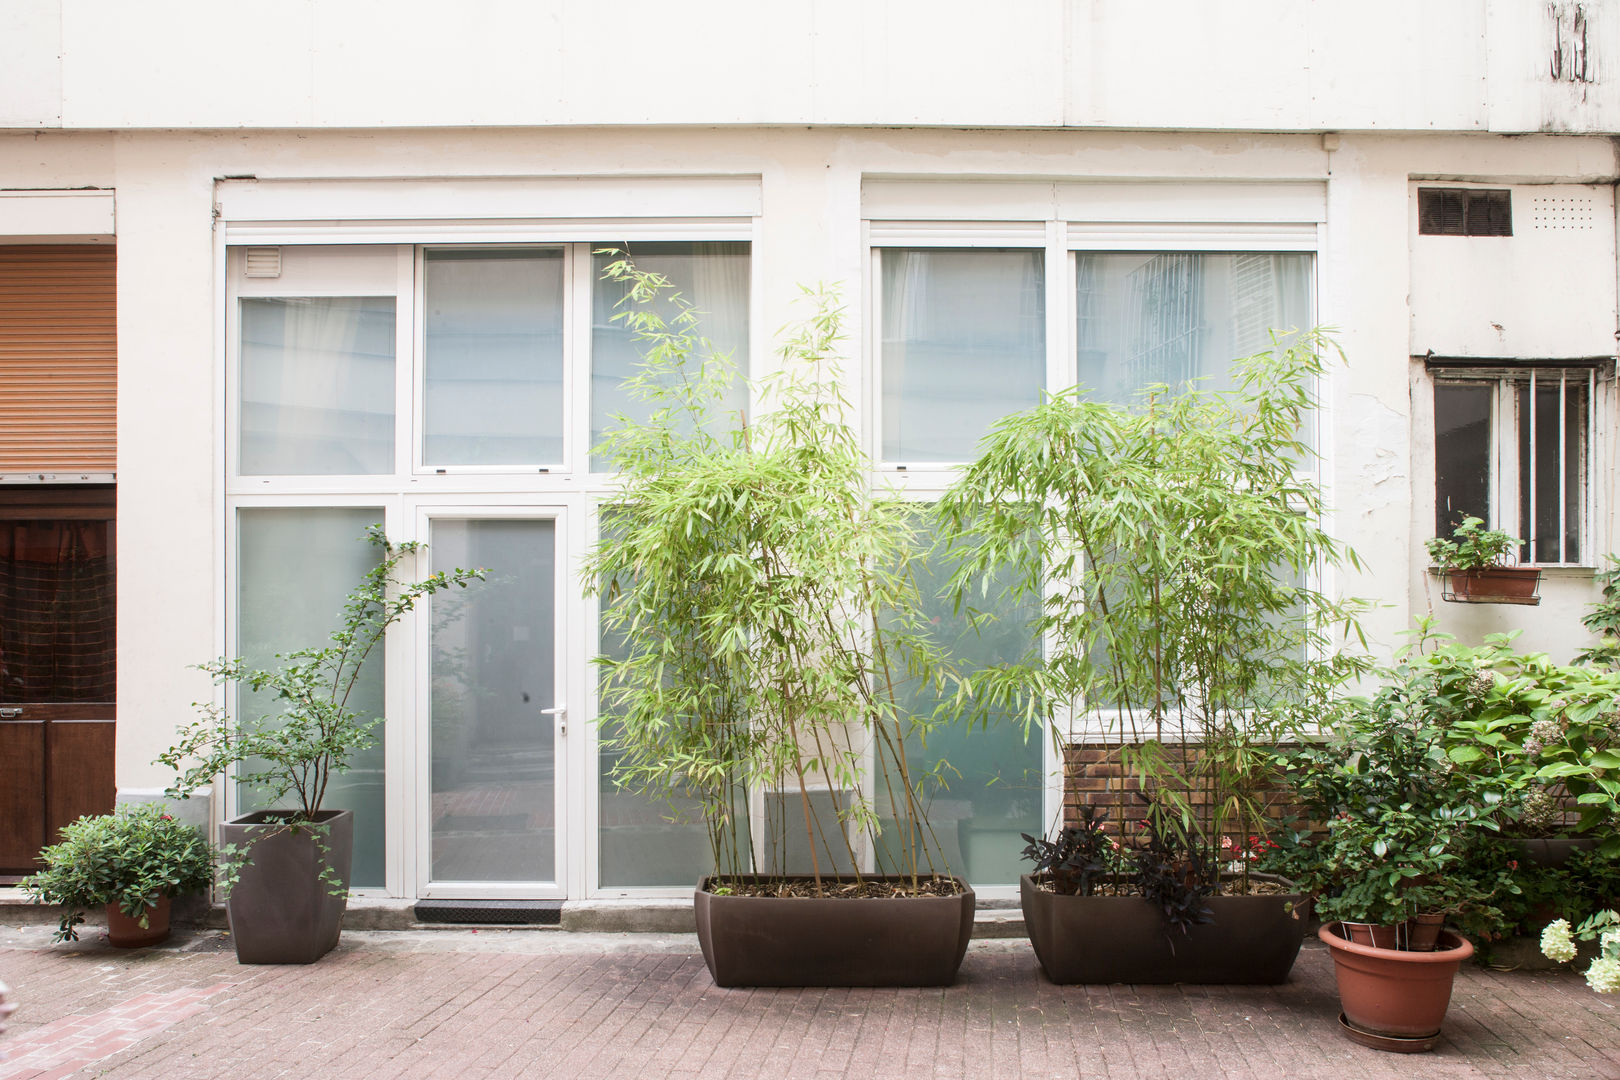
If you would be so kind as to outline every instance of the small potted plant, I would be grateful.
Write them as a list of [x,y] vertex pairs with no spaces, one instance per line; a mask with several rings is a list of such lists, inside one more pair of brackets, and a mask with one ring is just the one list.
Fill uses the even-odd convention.
[[277,655],[281,666],[256,670],[241,659],[222,658],[199,666],[220,684],[236,684],[274,696],[280,711],[257,717],[233,715],[217,705],[200,706],[201,717],[180,729],[178,742],[157,759],[179,775],[169,795],[184,798],[222,776],[231,777],[277,809],[259,810],[223,824],[221,831],[222,890],[238,960],[243,963],[313,963],[338,944],[346,904],[353,845],[353,811],[326,809],[324,799],[330,778],[347,770],[351,755],[370,746],[382,718],[359,715],[347,705],[367,658],[383,641],[386,631],[427,596],[483,578],[485,571],[457,569],[412,582],[401,581],[400,565],[425,545],[415,542],[390,544],[380,525],[373,525],[364,539],[379,550],[379,561],[349,595],[328,644]]
[[110,944],[128,949],[161,942],[170,935],[170,901],[176,896],[205,889],[212,883],[213,854],[201,831],[171,817],[159,803],[120,807],[114,814],[83,817],[63,828],[61,841],[40,852],[46,868],[20,883],[35,902],[62,905],[63,911],[54,941],[78,940],[77,926],[84,921],[86,909],[105,907]]
[[1443,599],[1454,602],[1537,605],[1541,572],[1537,568],[1514,565],[1520,541],[1503,531],[1486,529],[1481,518],[1468,516],[1455,530],[1451,538],[1435,537],[1425,543],[1434,565],[1434,572],[1446,578]]

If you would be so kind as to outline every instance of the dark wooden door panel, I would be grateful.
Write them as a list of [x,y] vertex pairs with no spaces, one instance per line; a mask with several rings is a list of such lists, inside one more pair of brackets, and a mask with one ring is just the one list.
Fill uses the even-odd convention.
[[36,867],[35,856],[44,842],[46,833],[45,794],[45,723],[41,720],[0,719],[0,874],[30,873]]
[[48,842],[57,842],[59,829],[81,816],[110,813],[114,806],[117,791],[114,776],[115,724],[110,720],[52,721],[47,728],[47,765],[48,787],[46,809]]

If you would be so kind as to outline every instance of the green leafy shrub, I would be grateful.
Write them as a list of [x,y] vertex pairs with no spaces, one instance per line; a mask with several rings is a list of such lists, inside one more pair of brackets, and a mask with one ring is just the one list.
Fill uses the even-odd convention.
[[76,927],[84,921],[85,910],[112,904],[145,927],[149,924],[146,908],[160,898],[176,896],[206,888],[212,883],[213,860],[210,846],[201,831],[173,818],[160,803],[121,807],[111,815],[85,816],[63,828],[61,842],[44,848],[40,856],[47,868],[23,880],[21,886],[34,902],[62,905],[64,910],[54,941],[78,940]]
[[1503,531],[1485,529],[1483,520],[1469,515],[1455,530],[1451,538],[1437,537],[1426,541],[1426,549],[1439,571],[1445,572],[1487,569],[1506,565],[1520,541]]

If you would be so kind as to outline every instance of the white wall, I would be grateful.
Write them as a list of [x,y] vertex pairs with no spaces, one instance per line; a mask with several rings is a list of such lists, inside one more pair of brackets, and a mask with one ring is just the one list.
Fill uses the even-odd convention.
[[[1474,638],[1502,623],[1529,626],[1524,644],[1566,657],[1583,637],[1575,619],[1593,594],[1589,574],[1563,573],[1547,583],[1543,607],[1450,610],[1424,573],[1430,480],[1421,447],[1427,421],[1410,392],[1410,180],[1419,176],[1613,182],[1613,147],[1603,138],[1347,135],[1331,152],[1314,136],[968,131],[580,129],[521,131],[19,134],[0,136],[0,188],[115,188],[120,298],[120,654],[118,779],[121,788],[161,787],[168,773],[149,764],[209,687],[191,667],[223,646],[222,467],[217,459],[221,358],[217,337],[220,294],[213,215],[217,177],[330,178],[734,175],[761,177],[758,323],[769,332],[791,320],[799,282],[845,282],[853,349],[862,341],[860,279],[867,262],[860,220],[864,178],[1162,181],[1273,180],[1326,185],[1328,222],[1318,270],[1322,321],[1339,327],[1348,361],[1327,387],[1331,498],[1336,531],[1361,553],[1367,568],[1340,581],[1343,591],[1381,601],[1365,622],[1376,648],[1386,656],[1414,615],[1434,605],[1444,625]],[[1600,543],[1614,545],[1611,507]]]
[[1602,132],[1620,127],[1620,82],[1603,77],[1620,56],[1620,0],[1583,0],[1587,29],[1582,50],[1573,45],[1573,0],[1549,4],[1512,0],[1028,0],[993,7],[970,0],[811,0],[790,4],[719,0],[674,5],[657,0],[475,0],[455,6],[426,0],[281,0],[269,5],[196,0],[15,0],[0,7],[0,126],[79,129],[162,128],[793,124],[1279,130]]

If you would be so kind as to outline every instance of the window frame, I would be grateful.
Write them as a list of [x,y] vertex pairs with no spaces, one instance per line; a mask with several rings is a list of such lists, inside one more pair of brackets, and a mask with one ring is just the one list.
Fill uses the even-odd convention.
[[[1599,404],[1613,382],[1613,360],[1513,361],[1426,359],[1429,394],[1426,418],[1430,467],[1428,529],[1439,528],[1437,388],[1443,383],[1491,387],[1490,450],[1487,486],[1488,528],[1500,529],[1520,539],[1516,565],[1546,569],[1590,569],[1598,565],[1598,552],[1606,549],[1605,538],[1598,535],[1601,520],[1598,502],[1600,448],[1607,443],[1608,433],[1601,430],[1600,419],[1609,410]],[[1533,487],[1530,496],[1530,536],[1520,536],[1520,437],[1529,437],[1532,477],[1536,459],[1534,407],[1530,411],[1528,432],[1518,411],[1517,394],[1521,386],[1536,386],[1542,378],[1557,378],[1562,384],[1577,383],[1586,386],[1585,437],[1579,465],[1583,490],[1578,510],[1577,559],[1535,560],[1537,492]],[[1559,470],[1560,503],[1567,503],[1564,468]],[[1560,440],[1560,457],[1566,452]],[[1561,425],[1566,410],[1560,409]]]

